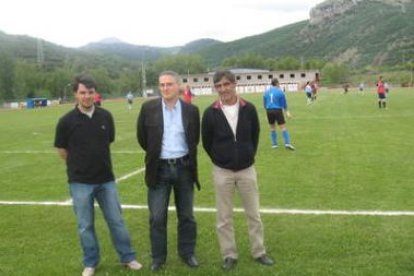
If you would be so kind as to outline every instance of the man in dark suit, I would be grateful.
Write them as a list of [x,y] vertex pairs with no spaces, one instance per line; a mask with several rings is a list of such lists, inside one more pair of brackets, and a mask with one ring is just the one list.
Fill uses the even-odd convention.
[[148,188],[147,198],[150,215],[149,221],[152,256],[151,271],[158,271],[165,265],[167,254],[167,219],[170,194],[174,190],[174,198],[178,221],[177,230],[178,234],[177,245],[179,255],[188,266],[193,268],[199,265],[194,253],[196,242],[196,222],[193,214],[194,184],[199,188],[197,168],[197,148],[200,138],[200,115],[197,107],[186,103],[179,98],[180,76],[171,70],[160,73],[159,80],[159,87],[161,94],[161,98],[150,100],[143,104],[137,122],[137,138],[140,145],[146,152],[145,159],[146,172],[145,181]]

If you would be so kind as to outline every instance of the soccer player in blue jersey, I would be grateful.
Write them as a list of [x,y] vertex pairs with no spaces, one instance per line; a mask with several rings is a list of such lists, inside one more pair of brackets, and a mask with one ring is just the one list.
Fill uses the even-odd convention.
[[277,123],[282,133],[283,141],[284,139],[285,148],[291,150],[295,150],[294,146],[290,143],[290,137],[285,124],[285,115],[290,118],[290,113],[287,108],[287,103],[285,95],[281,88],[280,88],[278,79],[274,78],[271,82],[271,86],[265,92],[263,96],[263,100],[264,108],[266,109],[268,121],[271,129],[271,134],[272,148],[278,148],[278,142],[276,128],[275,123]]

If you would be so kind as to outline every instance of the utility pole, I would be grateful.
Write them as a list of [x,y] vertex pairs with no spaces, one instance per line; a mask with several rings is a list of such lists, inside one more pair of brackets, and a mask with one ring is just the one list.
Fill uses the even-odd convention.
[[62,102],[65,103],[67,102],[67,93],[66,89],[72,85],[71,83],[67,83],[64,87]]
[[41,39],[39,37],[37,40],[37,64],[39,68],[43,67],[44,63],[44,54],[43,43]]
[[142,79],[142,96],[144,97],[148,96],[146,94],[146,75],[144,61],[142,61],[141,71]]

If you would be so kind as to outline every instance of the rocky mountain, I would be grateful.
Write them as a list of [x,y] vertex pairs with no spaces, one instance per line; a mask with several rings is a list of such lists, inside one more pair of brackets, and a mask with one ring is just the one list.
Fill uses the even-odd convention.
[[[335,17],[340,16],[344,14],[348,11],[358,7],[359,4],[366,0],[328,0],[321,3],[311,9],[310,14],[310,21],[309,21],[311,25],[315,25],[330,21],[335,19]],[[405,5],[413,1],[411,0],[369,0],[371,1],[393,6],[400,7],[402,12],[405,12]]]
[[258,35],[241,39],[235,41],[209,47],[197,52],[204,57],[209,64],[219,64],[223,59],[236,55],[243,55],[249,53],[255,53],[267,57],[277,58],[288,56],[300,57],[307,59],[314,57],[341,63],[347,63],[353,67],[358,67],[384,65],[393,65],[401,62],[404,55],[406,59],[414,59],[414,0],[328,0],[312,8],[310,15],[310,20],[299,22]]
[[303,59],[318,58],[339,63],[346,63],[355,68],[367,66],[393,65],[414,58],[414,0],[328,0],[319,4],[310,10],[310,19],[292,24],[261,34],[225,43],[211,39],[204,39],[191,42],[183,46],[172,48],[160,48],[137,46],[116,43],[111,45],[97,44],[89,45],[88,50],[94,49],[106,53],[114,53],[131,58],[145,57],[152,59],[164,54],[176,54],[180,53],[201,55],[209,66],[217,66],[226,58],[233,56],[255,53],[264,57],[277,58],[288,56],[300,57]]

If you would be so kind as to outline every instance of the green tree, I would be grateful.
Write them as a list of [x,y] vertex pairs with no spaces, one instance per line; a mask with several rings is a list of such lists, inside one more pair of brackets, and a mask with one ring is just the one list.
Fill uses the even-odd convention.
[[[156,89],[158,85],[158,76],[160,72],[158,68],[157,70],[153,64],[148,64],[145,68],[146,85],[145,89]],[[142,85],[141,87],[141,93],[144,88]]]
[[165,56],[161,58],[154,62],[153,66],[153,70],[159,74],[160,73],[165,70],[172,70],[180,74],[187,74],[205,72],[205,67],[202,60],[200,56],[194,55],[176,55],[174,56]]
[[265,68],[266,64],[266,60],[260,55],[253,53],[248,53],[244,55],[239,57],[235,56],[224,59],[221,65],[221,67],[228,68],[252,68],[261,69]]
[[236,68],[240,67],[239,58],[235,56],[233,56],[231,57],[225,58],[222,63],[221,66],[225,68]]
[[278,69],[278,65],[277,60],[272,58],[269,58],[265,60],[265,68],[266,68],[271,71],[277,70]]
[[310,70],[314,69],[319,70],[326,64],[326,61],[322,59],[318,58],[312,58],[306,61],[305,61],[304,65],[304,69]]
[[301,68],[301,63],[299,59],[291,56],[287,56],[282,58],[277,61],[277,70],[297,70]]
[[105,97],[111,97],[111,95],[121,94],[120,93],[120,89],[116,87],[116,85],[114,81],[110,78],[108,70],[105,69],[107,68],[100,67],[99,68],[91,69],[84,72],[92,76],[93,76],[97,83],[97,89],[99,93]]
[[14,57],[12,53],[6,50],[1,50],[0,53],[0,97],[4,100],[14,100],[14,90],[15,70],[15,61]]
[[345,64],[341,64],[327,63],[322,69],[323,83],[326,84],[340,84],[349,82],[350,78],[350,71],[347,65]]
[[46,96],[54,98],[64,98],[65,94],[69,93],[68,92],[67,89],[67,85],[70,81],[71,77],[71,73],[62,68],[60,68],[55,70],[44,75],[44,79],[42,92],[44,93],[44,96]]
[[128,68],[124,68],[120,74],[120,77],[117,82],[117,87],[119,87],[122,96],[129,91],[133,92],[135,94],[140,92],[142,85],[142,70],[135,68],[132,69]]
[[31,63],[25,60],[21,60],[16,62],[15,71],[15,84],[14,86],[15,98],[21,100],[26,98],[35,96],[38,90],[40,90],[42,86],[43,74],[35,63]]

